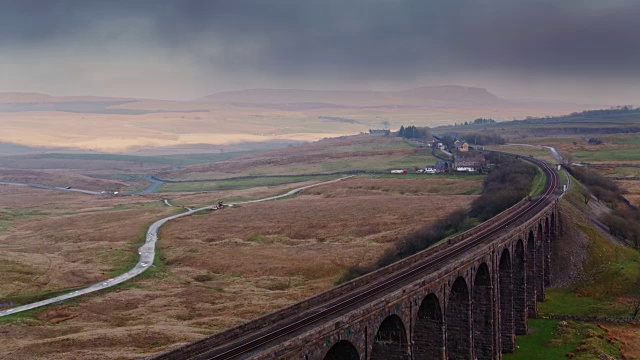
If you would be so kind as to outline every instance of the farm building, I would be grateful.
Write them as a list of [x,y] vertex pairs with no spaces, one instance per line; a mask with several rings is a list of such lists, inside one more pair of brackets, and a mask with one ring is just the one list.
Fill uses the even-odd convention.
[[474,171],[478,171],[484,166],[486,161],[483,155],[475,153],[467,153],[458,153],[454,158],[454,163],[453,168],[457,171],[465,171],[469,172]]
[[439,172],[444,172],[448,171],[450,167],[450,163],[446,161],[442,160],[438,160],[434,166],[435,169]]
[[464,152],[468,152],[469,150],[469,146],[467,142],[459,140],[457,140],[454,142],[454,146],[457,151]]

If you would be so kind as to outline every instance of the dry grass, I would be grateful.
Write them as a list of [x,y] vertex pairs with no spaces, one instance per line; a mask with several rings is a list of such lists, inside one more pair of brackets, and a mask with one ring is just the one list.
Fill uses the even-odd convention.
[[30,170],[8,169],[0,169],[0,181],[32,183],[63,187],[70,186],[81,189],[97,191],[107,190],[114,191],[119,191],[131,185],[125,182],[111,180],[99,179],[65,171],[44,171]]
[[627,192],[624,195],[631,203],[633,205],[640,208],[640,181],[636,180],[620,180],[615,182]]
[[[398,237],[422,224],[429,223],[460,207],[468,206],[475,196],[454,195],[462,190],[480,186],[481,179],[444,179],[427,177],[418,179],[374,179],[360,178],[312,189],[292,198],[231,208],[200,216],[193,216],[168,223],[161,231],[160,256],[164,261],[163,270],[136,280],[130,285],[108,293],[84,298],[78,303],[51,313],[51,309],[42,310],[33,318],[19,319],[0,325],[0,346],[9,358],[73,359],[79,357],[101,359],[133,359],[156,353],[183,342],[191,341],[302,299],[330,287],[348,265],[372,261]],[[268,189],[252,189],[215,195],[257,197],[267,193]],[[175,195],[180,202],[198,202],[208,200],[213,194]],[[270,193],[283,191],[287,186],[282,186]],[[52,324],[60,318],[67,320]]]
[[329,139],[292,148],[278,149],[240,156],[211,164],[190,166],[175,170],[171,170],[159,173],[159,177],[170,179],[206,179],[250,175],[275,174],[295,174],[324,173],[351,170],[383,170],[395,166],[401,166],[411,169],[415,166],[421,168],[428,163],[435,163],[435,159],[424,149],[413,149],[400,138],[362,135],[340,139]]
[[640,359],[640,327],[637,325],[617,325],[607,324],[606,328],[611,336],[622,343],[621,352],[626,359]]
[[[458,208],[468,206],[475,196],[455,195],[472,193],[482,185],[478,177],[453,179],[436,177],[396,179],[360,177],[335,184],[310,189],[297,196],[272,202],[251,204],[170,222],[162,229],[158,257],[163,260],[141,277],[115,290],[83,298],[64,307],[50,307],[8,321],[0,321],[0,358],[87,359],[132,359],[154,354],[177,344],[194,340],[307,297],[332,286],[347,266],[371,262],[399,237]],[[212,192],[157,194],[141,197],[96,197],[80,194],[19,187],[0,186],[0,273],[0,293],[4,296],[31,296],[43,291],[89,284],[126,268],[135,254],[135,244],[148,223],[179,209],[162,206],[161,199],[165,197],[178,206],[194,207],[211,204],[220,199],[235,201],[260,198],[283,193],[292,188],[317,182],[308,181],[303,183]],[[398,139],[361,138],[325,141],[291,149],[269,151],[222,164],[229,173],[263,171],[288,173],[329,164],[333,161],[352,162],[365,167],[409,154],[426,162],[424,155],[414,156],[414,151]],[[107,160],[92,165],[89,160],[45,159],[49,161],[66,161],[65,166],[78,169],[71,171],[21,172],[3,173],[15,180],[49,183],[77,181],[75,187],[103,186],[102,182],[82,174],[113,174],[117,166]],[[158,165],[129,164],[119,171],[149,171]],[[187,173],[206,175],[218,170],[215,165],[192,168],[206,171]],[[38,164],[39,158],[31,158],[33,167],[54,163]]]
[[0,298],[9,298],[65,288],[86,285],[100,280],[128,264],[135,251],[134,245],[138,242],[147,224],[173,211],[152,197],[99,197],[69,192],[60,192],[16,186],[0,185],[0,196],[3,200],[0,211],[0,271],[3,275],[0,279]]

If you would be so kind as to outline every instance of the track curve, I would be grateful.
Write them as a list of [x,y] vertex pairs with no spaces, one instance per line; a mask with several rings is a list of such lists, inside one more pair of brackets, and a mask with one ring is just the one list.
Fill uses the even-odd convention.
[[[376,278],[376,274],[382,274],[381,269],[364,277],[371,277],[369,285],[360,287],[338,294],[329,301],[311,302],[319,296],[307,300],[309,306],[308,310],[287,316],[280,315],[296,305],[266,315],[252,321],[252,322],[263,321],[272,324],[267,327],[251,327],[251,322],[230,329],[199,341],[160,355],[154,359],[208,359],[223,360],[248,358],[260,351],[282,342],[296,333],[330,320],[337,315],[345,313],[374,300],[378,296],[399,287],[444,263],[464,254],[479,245],[488,242],[506,229],[534,216],[548,205],[555,200],[555,192],[558,187],[558,175],[544,162],[533,158],[495,151],[506,155],[517,156],[538,166],[544,171],[547,179],[545,188],[541,196],[514,211],[506,217],[497,216],[478,226],[483,230],[463,240],[443,248],[429,248],[413,256],[428,254],[424,260],[413,263],[393,273]],[[344,288],[344,284],[323,293],[326,295]],[[233,336],[239,332],[242,336]],[[270,316],[275,321],[269,322]],[[399,262],[405,262],[408,258]]]

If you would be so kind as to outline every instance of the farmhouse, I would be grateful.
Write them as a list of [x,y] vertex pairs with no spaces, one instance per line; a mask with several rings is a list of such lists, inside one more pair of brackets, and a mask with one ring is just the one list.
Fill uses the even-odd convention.
[[465,141],[457,140],[454,142],[454,146],[456,150],[457,151],[464,152],[468,152],[469,150],[469,146],[467,142]]

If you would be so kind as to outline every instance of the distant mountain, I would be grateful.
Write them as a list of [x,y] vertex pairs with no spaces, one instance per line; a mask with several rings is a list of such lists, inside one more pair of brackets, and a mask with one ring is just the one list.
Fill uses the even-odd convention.
[[392,105],[426,105],[445,102],[452,103],[494,104],[502,101],[499,97],[482,88],[448,85],[446,86],[431,86],[399,91],[329,90],[279,89],[250,89],[235,91],[219,92],[197,100],[200,101],[218,103],[236,103],[245,105],[250,104],[292,104],[299,103],[332,104],[343,106],[369,106]]
[[398,92],[396,92],[402,96],[410,98],[425,99],[443,101],[462,102],[460,101],[483,102],[496,102],[501,100],[500,98],[484,88],[457,86],[428,86]]
[[137,99],[134,99],[110,97],[86,96],[53,96],[45,94],[33,92],[0,92],[0,103],[45,103],[68,102],[114,102],[133,101]]

